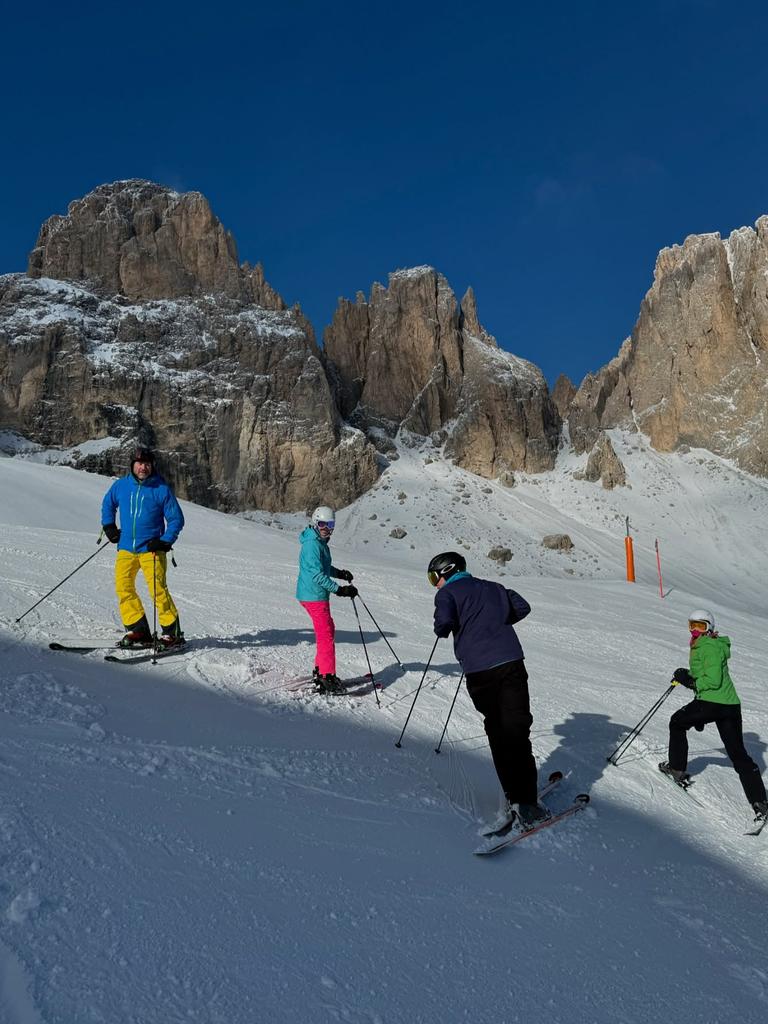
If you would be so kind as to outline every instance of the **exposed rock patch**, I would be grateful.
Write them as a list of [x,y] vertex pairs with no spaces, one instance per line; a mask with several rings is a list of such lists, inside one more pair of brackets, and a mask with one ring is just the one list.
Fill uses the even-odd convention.
[[487,557],[492,560],[497,562],[502,565],[506,564],[513,556],[513,552],[509,548],[501,546],[495,546],[488,552]]
[[574,479],[582,479],[592,482],[601,481],[604,488],[609,490],[619,486],[627,486],[625,466],[618,457],[608,436],[602,433],[590,453],[585,470],[574,474]]
[[566,552],[572,550],[574,545],[569,535],[565,534],[555,534],[551,535],[547,535],[542,538],[542,546],[548,549]]

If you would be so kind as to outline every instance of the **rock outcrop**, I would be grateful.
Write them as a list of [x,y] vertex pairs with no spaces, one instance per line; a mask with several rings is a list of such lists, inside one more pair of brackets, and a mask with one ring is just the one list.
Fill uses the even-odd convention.
[[684,444],[705,448],[736,461],[742,468],[768,476],[768,219],[761,217],[754,228],[740,228],[723,241],[718,234],[691,236],[682,245],[663,250],[657,260],[653,285],[644,299],[636,327],[616,358],[598,373],[586,377],[572,403],[568,417],[571,439],[578,452],[590,450],[603,428],[618,427],[642,430],[658,450],[670,451]]
[[562,373],[556,380],[552,393],[552,400],[561,418],[561,419],[566,420],[571,403],[577,392],[577,389],[568,376]]
[[589,455],[585,469],[574,474],[575,478],[594,482],[601,481],[603,488],[611,490],[618,486],[626,486],[626,469],[616,453],[609,437],[602,432]]
[[30,259],[30,274],[0,276],[0,422],[44,446],[82,446],[86,467],[109,473],[124,473],[124,447],[138,439],[155,447],[180,496],[222,509],[302,510],[321,501],[342,507],[373,485],[378,473],[375,451],[362,434],[342,421],[310,326],[299,310],[290,311],[265,280],[261,267],[238,267],[235,244],[198,193],[183,196],[148,182],[121,182],[101,187],[70,207],[70,215],[47,220]]
[[553,467],[561,422],[540,371],[534,365],[501,350],[479,323],[474,295],[470,289],[460,305],[445,278],[429,266],[391,273],[388,287],[375,283],[368,300],[360,292],[354,302],[342,299],[324,336],[326,355],[338,380],[340,409],[357,425],[393,436],[400,429],[445,443],[445,453],[459,465],[482,476],[491,477],[515,469],[537,472]]
[[573,542],[568,534],[553,534],[542,537],[542,546],[548,549],[563,552],[568,552],[574,548]]

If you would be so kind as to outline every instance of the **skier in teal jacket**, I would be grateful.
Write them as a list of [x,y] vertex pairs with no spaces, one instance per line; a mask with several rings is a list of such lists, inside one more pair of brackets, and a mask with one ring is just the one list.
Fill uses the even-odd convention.
[[[347,692],[336,675],[335,634],[335,624],[330,612],[330,594],[352,598],[357,596],[357,590],[352,584],[353,575],[349,570],[336,568],[332,563],[329,544],[335,525],[335,513],[329,506],[320,506],[313,511],[310,525],[304,529],[300,535],[301,545],[296,593],[296,598],[311,617],[316,639],[316,651],[313,677],[316,688],[321,693],[337,695]],[[337,578],[346,581],[346,585],[338,585]]]
[[700,731],[709,723],[715,723],[726,752],[738,775],[746,797],[755,813],[755,822],[768,818],[768,806],[765,787],[758,767],[749,755],[744,745],[740,701],[728,670],[731,647],[730,638],[716,634],[714,615],[706,610],[694,610],[689,617],[689,668],[678,668],[673,674],[673,683],[694,690],[695,699],[672,715],[669,725],[670,732],[668,761],[658,765],[661,771],[671,776],[677,783],[685,786],[689,778],[687,771],[688,749],[687,732],[691,727]]

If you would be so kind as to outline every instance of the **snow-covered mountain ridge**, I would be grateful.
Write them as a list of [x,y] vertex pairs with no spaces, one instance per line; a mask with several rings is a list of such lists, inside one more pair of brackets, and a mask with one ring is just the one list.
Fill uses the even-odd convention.
[[[130,668],[46,650],[51,637],[118,633],[109,547],[17,626],[21,612],[95,550],[100,500],[110,480],[21,458],[0,458],[0,650],[0,769],[3,778],[0,943],[0,1019],[15,1024],[352,1021],[356,1024],[435,1024],[453,1020],[605,1024],[674,1019],[685,1024],[764,1020],[768,996],[763,905],[768,884],[766,843],[741,836],[748,809],[714,731],[691,734],[691,768],[697,778],[690,797],[674,789],[655,769],[665,750],[667,716],[686,699],[675,691],[618,769],[604,758],[661,693],[687,654],[686,614],[695,603],[711,605],[734,645],[732,672],[743,701],[746,741],[764,771],[766,748],[764,555],[759,542],[767,486],[703,452],[668,456],[636,450],[637,437],[612,434],[633,488],[606,493],[572,477],[582,460],[563,453],[550,475],[520,478],[512,490],[479,480],[417,448],[402,448],[375,489],[338,514],[334,562],[352,569],[364,599],[404,664],[401,670],[360,607],[371,663],[383,686],[380,711],[370,692],[333,702],[285,689],[312,664],[309,621],[293,597],[300,517],[227,515],[185,503],[186,524],[169,580],[192,646],[164,662]],[[486,544],[505,542],[514,552],[501,579],[529,598],[534,611],[519,627],[531,679],[534,748],[542,775],[557,767],[571,772],[552,806],[583,790],[592,795],[590,810],[489,862],[472,857],[477,826],[495,813],[498,794],[480,719],[460,692],[440,757],[433,752],[460,677],[449,642],[439,644],[400,749],[394,749],[433,642],[426,560],[436,549],[466,543],[471,571],[490,575]],[[350,601],[334,601],[340,672],[349,678],[367,667]],[[623,523],[628,514],[636,532],[639,583],[623,582]],[[541,549],[540,534],[567,531],[576,544],[571,555]],[[660,536],[668,595],[659,598],[652,547]]]

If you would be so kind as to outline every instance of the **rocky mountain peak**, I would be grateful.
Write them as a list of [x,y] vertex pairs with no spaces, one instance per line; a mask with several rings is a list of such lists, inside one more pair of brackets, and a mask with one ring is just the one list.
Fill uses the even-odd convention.
[[565,419],[567,415],[570,405],[578,390],[566,374],[560,374],[555,383],[552,393],[552,399],[556,407],[561,418]]
[[285,309],[284,301],[265,283],[262,268],[239,267],[236,242],[212,211],[207,199],[199,192],[182,193],[150,181],[133,179],[101,185],[85,196],[71,203],[65,216],[55,215],[44,222],[28,261],[28,275],[79,282],[104,298],[121,295],[133,301],[168,299],[212,293],[274,309]]
[[474,292],[469,288],[460,305],[446,278],[432,267],[423,266],[390,273],[387,287],[375,282],[367,301],[359,294],[354,303],[342,298],[324,337],[326,354],[339,379],[339,398],[343,413],[363,428],[393,435],[401,429],[423,436],[433,436],[460,466],[488,477],[513,469],[541,470],[553,466],[560,423],[541,372],[531,364],[499,349],[494,338],[480,325]]
[[578,450],[590,450],[601,430],[616,426],[643,431],[658,450],[670,451],[683,444],[706,448],[721,456],[732,458],[747,470],[768,476],[768,217],[761,217],[753,228],[740,228],[723,241],[719,234],[690,235],[682,244],[663,249],[657,258],[653,283],[643,301],[636,326],[618,356],[597,373],[586,377],[572,403],[568,417],[572,441]]
[[155,447],[180,496],[220,508],[302,509],[322,501],[342,507],[372,485],[378,474],[376,453],[365,437],[342,421],[311,327],[298,306],[291,311],[266,281],[261,265],[239,267],[236,244],[200,193],[179,193],[151,182],[134,180],[103,185],[70,205],[66,216],[53,216],[43,226],[29,264],[29,274],[4,275],[0,284],[0,423],[44,447],[72,449],[72,463],[107,473],[124,473],[126,448],[138,440]]

